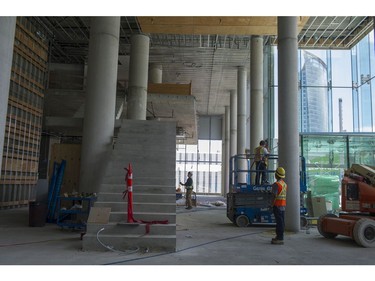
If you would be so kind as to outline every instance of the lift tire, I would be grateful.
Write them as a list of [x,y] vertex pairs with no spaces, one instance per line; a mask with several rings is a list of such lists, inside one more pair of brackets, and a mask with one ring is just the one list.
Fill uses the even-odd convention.
[[329,217],[337,217],[336,215],[332,214],[324,214],[326,215],[321,215],[318,220],[317,227],[319,232],[322,236],[326,238],[331,239],[335,238],[338,234],[334,233],[326,232],[323,230],[323,222],[324,218]]
[[236,225],[239,227],[247,227],[249,224],[250,223],[248,217],[245,215],[241,215],[237,217],[236,220]]
[[356,243],[361,246],[368,248],[375,247],[375,220],[362,218],[355,223],[353,230],[353,236]]

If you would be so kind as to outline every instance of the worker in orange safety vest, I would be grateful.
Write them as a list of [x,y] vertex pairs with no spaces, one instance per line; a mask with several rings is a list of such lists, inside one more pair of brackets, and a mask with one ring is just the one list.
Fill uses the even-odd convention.
[[280,245],[284,244],[284,234],[285,224],[284,220],[286,203],[287,185],[284,180],[285,176],[285,171],[283,167],[278,167],[275,173],[276,182],[272,186],[272,195],[273,193],[272,207],[276,222],[276,237],[271,239],[271,243]]

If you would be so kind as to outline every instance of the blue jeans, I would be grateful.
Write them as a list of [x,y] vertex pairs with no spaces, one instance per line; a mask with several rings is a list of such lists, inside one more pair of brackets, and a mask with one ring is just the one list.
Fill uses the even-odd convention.
[[[284,234],[285,224],[284,219],[285,211],[280,209],[280,207],[274,206],[273,207],[273,212],[275,217],[276,223],[276,239],[281,240],[285,239],[284,238]],[[284,207],[283,208],[284,210]]]
[[261,161],[257,162],[255,162],[257,172],[256,170],[256,172],[255,185],[263,184],[264,181],[266,181],[266,174],[265,170],[267,169],[265,162]]

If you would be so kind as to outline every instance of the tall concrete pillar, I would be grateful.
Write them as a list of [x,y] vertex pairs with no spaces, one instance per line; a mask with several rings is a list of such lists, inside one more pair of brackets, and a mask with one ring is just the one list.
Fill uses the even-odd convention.
[[255,148],[259,145],[259,142],[264,138],[263,131],[263,65],[263,38],[259,36],[252,36],[251,41],[251,48],[250,71],[251,74],[250,77],[251,80],[250,85],[251,90],[250,93],[251,100],[250,105],[250,150],[253,154]]
[[96,192],[99,190],[100,182],[108,156],[112,146],[115,117],[116,90],[117,80],[118,58],[119,43],[120,17],[93,17],[91,21],[87,79],[87,85],[83,129],[83,136],[81,154],[80,189],[81,192]]
[[230,108],[229,106],[225,106],[224,125],[224,134],[225,144],[223,152],[224,155],[223,159],[225,159],[223,163],[224,169],[223,168],[224,174],[224,187],[223,194],[221,195],[225,196],[229,191],[229,169],[230,149]]
[[151,65],[150,63],[149,76],[149,82],[152,83],[162,83],[162,71],[163,69],[161,64],[153,63]]
[[[246,144],[246,94],[247,74],[247,70],[243,67],[238,67],[237,86],[237,154],[245,154]],[[247,170],[247,162],[244,158],[243,160],[239,161],[238,166],[240,170]],[[247,174],[244,172],[238,173],[238,182],[245,183]]]
[[127,118],[135,120],[146,120],[147,100],[148,69],[149,57],[149,37],[145,35],[140,34],[136,34],[131,36],[131,46],[129,68],[129,82],[127,102]]
[[229,161],[231,161],[231,157],[237,154],[237,94],[236,90],[230,90],[230,150]]
[[269,148],[271,153],[273,154],[272,147],[273,145],[272,140],[274,136],[273,127],[274,129],[274,124],[276,119],[274,115],[275,113],[274,106],[275,102],[273,102],[273,91],[268,90],[268,86],[271,81],[271,78],[268,71],[268,66],[272,60],[271,56],[273,55],[272,49],[271,45],[267,44],[268,45],[263,46],[263,138],[268,140]]
[[2,167],[3,151],[5,131],[7,110],[8,106],[9,91],[13,52],[16,22],[16,17],[0,17],[0,63],[0,128],[0,172]]
[[246,146],[246,92],[247,74],[247,70],[243,67],[238,67],[237,86],[237,154],[244,154]]
[[236,90],[231,90],[230,93],[230,157],[231,157],[237,154],[237,94]]
[[225,137],[225,114],[222,119],[221,127],[222,145],[222,154],[221,177],[221,188],[220,193],[222,196],[225,192],[225,170],[226,156],[225,151],[226,141],[227,141]]
[[278,94],[278,99],[279,149],[279,165],[285,169],[286,173],[286,181],[288,185],[286,215],[285,224],[286,230],[297,232],[300,230],[300,208],[299,163],[299,141],[298,118],[298,67],[297,17],[278,17],[278,79],[279,83]]

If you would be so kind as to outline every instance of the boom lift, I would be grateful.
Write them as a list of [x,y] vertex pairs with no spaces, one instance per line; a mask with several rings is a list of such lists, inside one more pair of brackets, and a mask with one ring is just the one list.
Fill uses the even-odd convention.
[[[254,154],[240,154],[231,157],[230,164],[230,172],[229,179],[230,189],[227,195],[227,217],[235,224],[240,227],[245,227],[254,224],[275,224],[275,219],[272,210],[270,209],[272,197],[272,184],[275,180],[274,175],[278,159],[278,155],[269,155],[268,160],[269,165],[266,171],[266,177],[269,181],[258,184],[255,183],[255,175],[260,171],[255,168]],[[300,185],[301,197],[301,202],[304,202],[303,197],[307,189],[306,185],[305,162],[303,157],[301,157]],[[301,226],[307,226],[307,220],[305,217],[307,210],[302,204],[300,209],[301,217]]]
[[331,214],[322,215],[318,221],[318,230],[320,234],[326,238],[334,238],[338,235],[350,236],[359,245],[365,247],[375,247],[375,167],[357,164],[352,164],[351,168],[345,171],[341,184],[341,200],[342,210],[338,216]]

